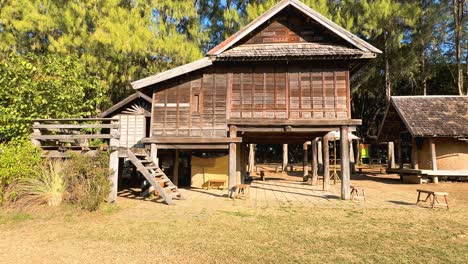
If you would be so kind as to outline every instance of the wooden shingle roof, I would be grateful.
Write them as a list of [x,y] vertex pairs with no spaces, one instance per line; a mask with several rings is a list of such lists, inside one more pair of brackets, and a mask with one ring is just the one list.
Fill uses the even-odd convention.
[[386,115],[379,133],[379,139],[385,134],[393,133],[390,128],[389,123],[391,122],[390,117],[392,111],[396,112],[406,128],[410,132],[413,137],[468,137],[468,96],[395,96],[391,98],[391,104],[387,111]]
[[[297,43],[293,44],[287,43],[280,43],[276,44],[254,44],[237,46],[222,53],[215,58],[219,61],[228,60],[234,58],[242,58],[247,59],[251,58],[257,60],[276,58],[299,59],[323,59],[340,57],[351,58],[367,58],[367,57],[369,53],[364,52],[360,50],[330,43]],[[376,56],[370,56],[369,58],[373,58]]]

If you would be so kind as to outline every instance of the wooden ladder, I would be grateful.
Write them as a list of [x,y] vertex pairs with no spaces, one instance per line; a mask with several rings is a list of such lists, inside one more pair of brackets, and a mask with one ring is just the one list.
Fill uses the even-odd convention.
[[130,161],[134,164],[137,169],[146,179],[153,187],[163,199],[166,204],[174,204],[173,199],[183,199],[177,187],[171,181],[164,172],[160,169],[158,165],[154,163],[151,157],[146,152],[143,154],[135,154],[131,149],[127,150]]

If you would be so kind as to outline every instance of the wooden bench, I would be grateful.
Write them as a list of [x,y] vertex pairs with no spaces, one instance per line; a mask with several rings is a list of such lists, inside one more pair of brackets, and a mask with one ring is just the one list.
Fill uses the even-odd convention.
[[[435,208],[436,206],[440,206],[445,207],[449,210],[448,199],[448,193],[446,192],[438,192],[427,190],[417,189],[418,195],[418,196],[416,204],[417,205],[421,202],[426,202],[431,199],[431,208]],[[427,194],[426,198],[424,200],[420,199],[421,193]],[[439,197],[440,197],[443,196],[445,201],[445,203],[441,203],[438,198]]]
[[250,193],[250,185],[246,184],[237,184],[235,187],[235,189],[234,198],[238,198],[237,199],[242,197],[244,198],[248,198]]
[[[356,198],[363,199],[364,201],[366,200],[365,195],[364,188],[354,185],[352,185],[350,186],[351,190],[351,200],[355,200]],[[359,194],[360,192],[361,194],[361,195]]]
[[207,190],[211,189],[212,185],[214,184],[218,185],[218,189],[220,185],[221,187],[222,185],[222,189],[226,188],[225,187],[226,180],[218,179],[211,179],[207,181]]

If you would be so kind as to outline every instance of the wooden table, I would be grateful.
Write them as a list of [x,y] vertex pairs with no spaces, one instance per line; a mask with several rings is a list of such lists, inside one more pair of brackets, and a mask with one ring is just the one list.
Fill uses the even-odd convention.
[[225,186],[226,180],[218,179],[211,179],[207,181],[207,190],[209,190],[214,182],[214,184],[219,184],[220,187],[221,185],[224,190]]
[[[449,210],[448,199],[448,193],[446,192],[438,192],[429,190],[417,189],[418,195],[416,206],[420,202],[426,202],[431,199],[431,208],[435,208],[436,206],[440,206],[445,207]],[[441,196],[444,197],[445,203],[441,203],[437,198]],[[421,193],[427,194],[426,198],[424,200],[420,199]]]

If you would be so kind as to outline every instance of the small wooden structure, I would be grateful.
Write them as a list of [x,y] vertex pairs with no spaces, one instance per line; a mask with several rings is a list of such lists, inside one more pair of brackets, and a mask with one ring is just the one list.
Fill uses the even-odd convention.
[[[417,205],[421,202],[426,202],[429,200],[433,209],[438,206],[447,207],[445,208],[449,209],[448,198],[448,193],[446,192],[439,192],[428,190],[417,189],[418,195],[416,205]],[[444,198],[445,203],[441,203],[439,200],[440,196]],[[427,195],[425,199],[420,198],[422,193]]]
[[[399,167],[397,171],[404,177],[417,178],[428,176],[437,184],[439,177],[468,177],[468,96],[392,96],[379,132],[379,142],[394,141],[398,144]],[[408,153],[411,160],[411,168],[403,168],[403,153]]]

